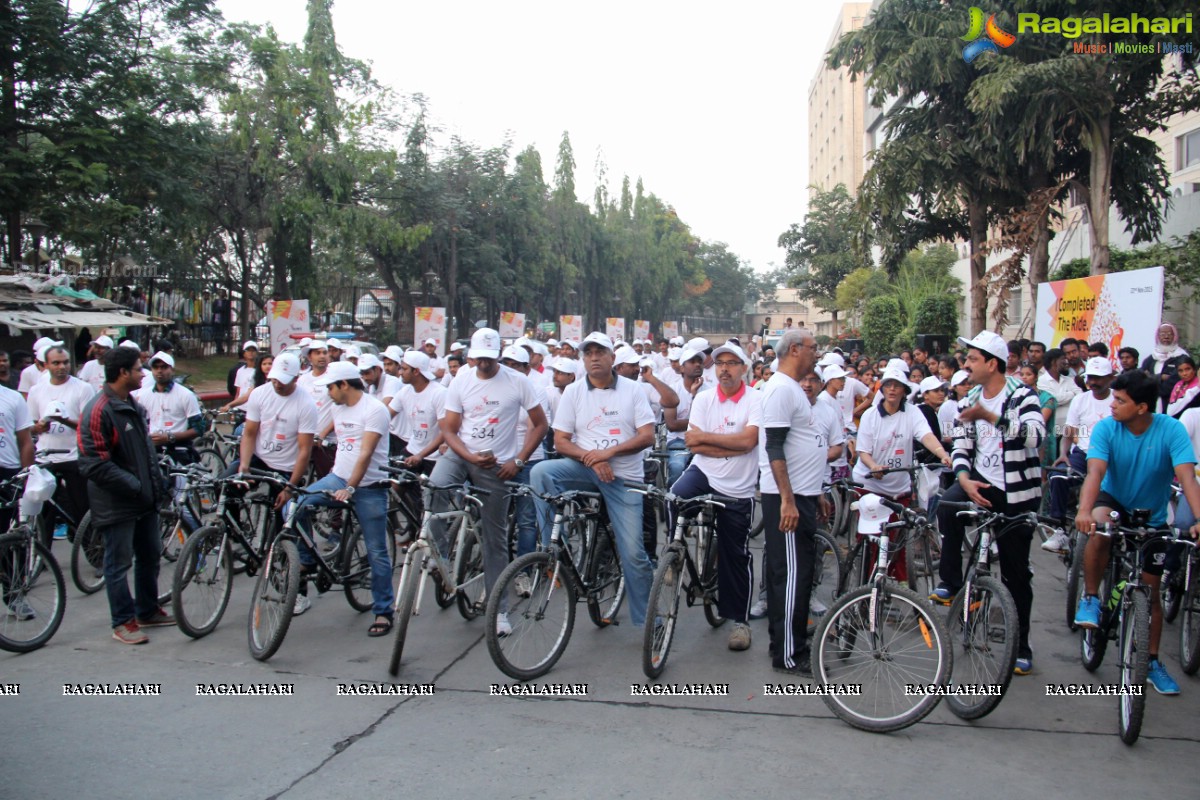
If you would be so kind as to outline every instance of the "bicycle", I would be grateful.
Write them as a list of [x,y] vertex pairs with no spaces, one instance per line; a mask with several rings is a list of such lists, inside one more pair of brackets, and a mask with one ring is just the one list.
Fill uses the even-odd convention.
[[224,471],[229,465],[240,458],[240,437],[231,433],[221,433],[216,430],[218,424],[228,424],[233,429],[245,422],[245,412],[238,409],[227,412],[205,409],[203,413],[206,424],[204,433],[195,439],[193,443],[201,464],[215,477]]
[[40,539],[33,522],[40,509],[40,502],[30,503],[20,496],[33,467],[22,470],[0,485],[0,507],[15,510],[13,523],[8,532],[0,536],[0,596],[6,607],[6,613],[0,616],[0,649],[20,653],[29,652],[45,645],[58,630],[65,612],[65,582],[60,568],[51,550]]
[[[1037,515],[1035,530],[1043,543],[1061,532],[1068,540],[1067,548],[1057,553],[1065,568],[1066,592],[1066,615],[1068,628],[1073,632],[1079,630],[1074,621],[1079,598],[1079,587],[1083,572],[1083,552],[1085,548],[1080,545],[1080,538],[1073,525],[1042,515]],[[1070,480],[1067,510],[1074,509],[1077,505],[1080,487],[1085,474],[1077,472],[1069,467],[1050,467],[1043,470],[1049,474],[1048,481]]]
[[[427,574],[433,581],[436,602],[442,609],[457,601],[460,614],[467,620],[475,619],[483,609],[484,581],[480,533],[482,502],[474,493],[488,493],[467,483],[434,487],[428,478],[402,469],[390,467],[385,470],[402,482],[418,481],[428,492],[443,491],[455,494],[457,502],[447,511],[435,512],[431,510],[431,496],[427,499],[419,536],[406,547],[395,603],[395,635],[388,670],[393,677],[399,673],[410,618],[419,614],[425,586],[423,578]],[[454,526],[453,532],[447,531],[447,541],[437,542],[431,524],[435,521],[451,522]]]
[[888,578],[891,532],[913,527],[917,513],[883,497],[877,502],[901,516],[900,521],[882,524],[878,533],[864,529],[864,521],[860,518],[860,536],[872,539],[878,556],[869,583],[840,596],[821,620],[814,637],[814,674],[822,685],[854,685],[861,690],[857,695],[837,692],[824,693],[823,700],[833,713],[853,727],[874,732],[887,732],[905,728],[921,720],[935,708],[952,671],[953,657],[945,624],[924,598]]
[[1181,566],[1182,578],[1179,594],[1180,600],[1179,656],[1182,670],[1189,675],[1194,675],[1200,668],[1200,553],[1195,542],[1187,542],[1181,538],[1181,542],[1191,547]]
[[[598,628],[613,624],[625,595],[625,583],[613,533],[607,520],[602,520],[601,494],[573,489],[556,496],[541,495],[528,487],[524,490],[552,505],[555,511],[549,546],[516,559],[500,574],[488,598],[486,634],[489,652],[498,668],[513,679],[529,681],[547,673],[564,653],[573,630],[577,596],[582,595],[586,600],[591,619]],[[497,620],[503,600],[509,600],[507,614],[512,630],[502,637],[497,631]],[[516,579],[525,574],[529,579],[529,594],[513,592]]]

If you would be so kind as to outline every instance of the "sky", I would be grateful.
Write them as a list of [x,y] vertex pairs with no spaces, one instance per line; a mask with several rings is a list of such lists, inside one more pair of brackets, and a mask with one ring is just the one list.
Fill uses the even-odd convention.
[[[841,7],[839,3],[730,3],[612,0],[603,4],[556,2],[447,2],[396,4],[365,0],[334,0],[333,17],[338,44],[346,55],[372,63],[374,77],[402,95],[423,94],[443,144],[452,134],[483,147],[498,146],[510,135],[513,156],[532,143],[540,152],[547,181],[552,179],[561,133],[568,131],[576,159],[576,188],[580,201],[592,204],[598,156],[605,162],[610,195],[618,195],[623,174],[671,205],[700,239],[726,242],[732,251],[760,272],[784,262],[777,236],[804,216],[807,193],[807,95]],[[226,20],[271,24],[283,40],[302,42],[306,24],[306,0],[217,0]]]

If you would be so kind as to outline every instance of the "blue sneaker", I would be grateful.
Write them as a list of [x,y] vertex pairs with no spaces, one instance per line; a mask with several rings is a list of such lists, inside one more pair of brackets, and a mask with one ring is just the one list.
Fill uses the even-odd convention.
[[59,523],[54,530],[53,539],[56,540],[66,540],[68,536],[67,524],[63,523]]
[[947,606],[950,605],[956,595],[956,591],[952,590],[943,584],[938,586],[932,594],[930,594],[928,599],[932,602]]
[[1178,684],[1169,674],[1160,660],[1156,658],[1151,660],[1149,664],[1148,680],[1153,687],[1159,694],[1166,695],[1176,695],[1180,693],[1180,688]]
[[1098,629],[1100,624],[1100,615],[1101,611],[1099,597],[1090,595],[1085,595],[1080,598],[1074,622],[1077,627],[1089,629]]
[[1018,657],[1015,662],[1014,669],[1014,675],[1029,675],[1032,671],[1032,656],[1026,657]]

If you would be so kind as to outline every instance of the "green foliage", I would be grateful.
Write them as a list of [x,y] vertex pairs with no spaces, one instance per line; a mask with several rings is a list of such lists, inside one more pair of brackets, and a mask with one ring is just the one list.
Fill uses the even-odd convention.
[[956,336],[959,329],[959,315],[958,302],[955,297],[947,295],[931,295],[924,298],[919,305],[910,325],[915,333],[928,334],[941,334]]
[[904,258],[895,278],[889,286],[889,290],[899,301],[904,319],[908,322],[914,321],[922,303],[927,297],[940,296],[961,296],[962,281],[952,275],[951,269],[956,259],[953,249],[947,245],[927,247],[924,251],[913,251]]
[[[1166,304],[1191,302],[1193,293],[1200,284],[1200,228],[1183,237],[1174,236],[1170,242],[1158,242],[1148,247],[1130,250],[1115,248],[1111,250],[1110,264],[1112,272],[1123,272],[1158,266],[1165,267],[1165,282],[1164,291]],[[1090,273],[1090,260],[1086,257],[1065,262],[1050,276],[1050,280],[1055,281],[1087,277]]]
[[903,329],[904,325],[900,304],[894,296],[881,296],[873,298],[866,303],[861,329],[867,352],[876,354],[888,351]]
[[836,316],[841,307],[837,300],[837,287],[854,270],[870,263],[862,254],[860,233],[863,223],[845,186],[840,184],[830,191],[816,190],[802,224],[794,224],[779,237],[778,244],[787,251],[786,264],[791,273],[789,282],[800,290],[800,296]]

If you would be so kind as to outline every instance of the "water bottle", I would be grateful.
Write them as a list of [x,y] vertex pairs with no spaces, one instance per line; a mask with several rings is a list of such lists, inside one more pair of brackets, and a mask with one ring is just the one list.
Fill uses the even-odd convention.
[[1108,611],[1115,611],[1119,606],[1126,584],[1126,580],[1121,580],[1113,589],[1108,600],[1107,607]]

